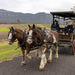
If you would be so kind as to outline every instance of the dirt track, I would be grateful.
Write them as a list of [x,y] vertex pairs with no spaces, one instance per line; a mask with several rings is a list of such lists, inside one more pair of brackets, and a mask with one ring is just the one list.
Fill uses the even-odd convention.
[[[39,71],[39,68],[40,60],[36,58],[35,54],[34,53],[32,54],[34,58],[31,60],[27,60],[26,58],[26,65],[22,66],[20,65],[21,59],[21,57],[17,57],[12,60],[3,62],[4,63],[0,63],[0,75],[75,75],[75,56],[68,54],[59,54],[59,59],[57,60],[54,59],[54,55],[53,54],[53,59],[52,63],[47,63],[46,67],[45,67],[44,71]],[[49,55],[49,54],[50,53],[46,54]]]

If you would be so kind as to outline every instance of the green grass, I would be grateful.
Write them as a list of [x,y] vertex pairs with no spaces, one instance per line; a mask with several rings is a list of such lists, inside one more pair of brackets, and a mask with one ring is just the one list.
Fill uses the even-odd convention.
[[21,51],[20,48],[16,50],[15,50],[17,47],[17,43],[12,44],[14,45],[7,45],[9,44],[1,45],[0,46],[0,61],[1,61],[11,58],[15,56],[17,56],[21,55]]
[[8,32],[10,30],[8,28],[4,27],[0,27],[0,32]]

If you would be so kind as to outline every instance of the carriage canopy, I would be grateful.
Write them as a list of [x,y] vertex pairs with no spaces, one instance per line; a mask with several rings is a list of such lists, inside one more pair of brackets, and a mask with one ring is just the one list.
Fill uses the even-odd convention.
[[59,19],[63,18],[64,20],[68,19],[75,20],[75,12],[73,11],[65,11],[61,12],[51,12],[49,13],[53,15],[53,20],[54,22],[54,18],[59,18]]

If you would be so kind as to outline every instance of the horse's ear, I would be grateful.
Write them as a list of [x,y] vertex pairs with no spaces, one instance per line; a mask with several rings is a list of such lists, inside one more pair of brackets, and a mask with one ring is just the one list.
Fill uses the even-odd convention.
[[28,23],[28,27],[31,28],[31,27]]
[[11,28],[14,32],[14,28],[12,27]]
[[11,29],[14,29],[12,26]]
[[35,28],[35,24],[33,24],[33,28]]

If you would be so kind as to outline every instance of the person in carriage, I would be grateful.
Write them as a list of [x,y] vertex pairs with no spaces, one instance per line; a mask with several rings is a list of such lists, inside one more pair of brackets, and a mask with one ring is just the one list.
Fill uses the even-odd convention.
[[51,26],[51,30],[54,31],[55,31],[59,32],[59,28],[60,30],[58,22],[56,19]]
[[65,32],[64,30],[65,34],[65,36],[67,32],[70,37],[72,42],[73,38],[73,32],[74,28],[72,24],[74,23],[70,20],[68,20],[68,22],[66,23],[68,23],[66,27],[65,28]]

